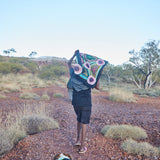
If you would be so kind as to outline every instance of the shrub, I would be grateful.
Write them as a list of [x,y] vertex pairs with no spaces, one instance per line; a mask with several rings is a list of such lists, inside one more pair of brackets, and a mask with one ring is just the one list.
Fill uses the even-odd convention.
[[21,93],[20,96],[20,98],[25,99],[32,99],[37,100],[38,99],[39,101],[40,97],[38,94],[34,93]]
[[24,71],[25,69],[25,67],[23,65],[14,63],[4,62],[0,62],[0,73],[4,74],[13,73],[17,73],[21,71]]
[[136,102],[136,99],[132,93],[133,92],[130,92],[126,90],[119,88],[111,88],[109,91],[109,100],[113,101],[122,102]]
[[52,96],[56,98],[60,97],[64,97],[64,95],[60,93],[56,93]]
[[47,94],[43,94],[41,98],[43,99],[41,100],[50,100],[50,98]]
[[142,139],[148,138],[147,137],[147,135],[145,130],[139,127],[130,125],[107,125],[103,127],[101,131],[102,135],[103,133],[105,137],[116,139],[120,139],[124,140],[122,139],[132,138],[137,140]]
[[10,151],[13,147],[13,141],[10,141],[9,135],[7,134],[5,130],[0,130],[0,155],[4,154],[5,152]]
[[1,94],[0,95],[0,99],[5,99],[7,97],[5,95]]
[[0,85],[0,90],[4,90],[10,92],[19,92],[21,90],[19,86],[15,84],[14,85],[14,81],[12,84],[6,84]]
[[39,74],[39,77],[43,79],[51,80],[55,78],[56,77],[58,77],[63,75],[68,72],[67,71],[66,67],[62,66],[55,66],[50,65],[43,67]]
[[17,144],[19,140],[23,139],[26,135],[26,132],[17,128],[13,128],[13,127],[7,130],[1,129],[0,132],[0,155],[2,155],[8,151],[9,151],[13,148],[15,144]]
[[42,131],[49,130],[57,128],[59,128],[59,126],[57,122],[53,119],[49,117],[42,115],[33,115],[31,116],[27,116],[22,118],[20,122],[20,127],[26,131],[28,135],[29,134],[33,134],[38,133]]
[[143,155],[148,157],[159,156],[159,153],[158,148],[154,147],[150,144],[146,142],[141,142],[139,143],[131,139],[129,139],[125,140],[121,145],[121,148],[125,151],[129,153],[140,155]]

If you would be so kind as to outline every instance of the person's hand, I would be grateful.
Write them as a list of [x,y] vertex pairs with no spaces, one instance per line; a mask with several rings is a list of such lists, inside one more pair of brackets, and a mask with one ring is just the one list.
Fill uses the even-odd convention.
[[77,50],[74,52],[74,56],[76,56],[79,52],[79,50]]

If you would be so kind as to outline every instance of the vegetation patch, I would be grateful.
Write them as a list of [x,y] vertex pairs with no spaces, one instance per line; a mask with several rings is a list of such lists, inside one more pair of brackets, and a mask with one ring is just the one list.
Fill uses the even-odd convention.
[[20,129],[16,127],[12,127],[12,128],[6,130],[2,129],[0,131],[0,155],[2,155],[8,151],[10,151],[13,147],[13,146],[19,142],[19,140],[23,139],[26,135],[26,132],[24,130],[20,130]]
[[120,139],[124,140],[125,139],[132,138],[136,140],[145,139],[147,138],[147,135],[145,130],[137,126],[127,125],[108,125],[104,126],[101,130],[101,133],[104,134],[105,137],[115,139]]
[[135,154],[138,155],[143,155],[149,157],[159,156],[159,152],[158,148],[154,147],[150,144],[146,142],[139,142],[139,143],[131,139],[129,139],[125,140],[121,145],[121,148],[125,151],[129,153]]
[[43,100],[50,100],[50,98],[47,94],[43,94],[41,98]]
[[109,100],[119,102],[136,102],[136,98],[134,97],[133,93],[123,89],[119,88],[111,88],[109,91]]
[[3,94],[0,94],[0,99],[5,99],[7,97]]
[[65,96],[61,93],[56,93],[52,96],[56,98],[60,97],[64,97]]
[[47,116],[41,115],[31,115],[33,116],[29,116],[23,117],[20,121],[20,127],[26,131],[28,135],[38,133],[42,131],[49,130],[57,128],[59,128],[59,126],[57,122],[53,119]]
[[36,100],[40,100],[40,96],[38,94],[34,93],[21,93],[20,96],[20,98],[25,99],[29,99],[27,100],[31,99]]

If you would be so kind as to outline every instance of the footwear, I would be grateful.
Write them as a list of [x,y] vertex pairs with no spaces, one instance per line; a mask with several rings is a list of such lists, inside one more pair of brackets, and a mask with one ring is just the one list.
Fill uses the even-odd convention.
[[76,146],[81,146],[81,143],[80,142],[76,142],[75,145]]
[[87,152],[87,147],[83,147],[79,152],[81,154]]

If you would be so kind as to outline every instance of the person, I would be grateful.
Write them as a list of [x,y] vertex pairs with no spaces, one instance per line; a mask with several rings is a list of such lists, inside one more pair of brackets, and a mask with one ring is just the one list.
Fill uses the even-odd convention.
[[71,78],[70,78],[67,83],[68,93],[69,100],[72,101],[73,90],[72,87]]
[[[90,119],[92,106],[91,95],[91,88],[90,88],[82,82],[76,78],[75,73],[74,75],[74,70],[72,66],[72,62],[73,60],[76,56],[79,51],[80,50],[76,50],[73,55],[68,62],[69,71],[70,73],[70,77],[72,85],[73,92],[72,103],[74,110],[77,116],[77,136],[75,144],[76,146],[80,146],[79,153],[84,153],[87,151],[87,147],[86,147],[84,142],[86,133],[86,127],[88,123],[89,125]],[[99,89],[99,81],[98,81],[95,87],[97,89]]]

